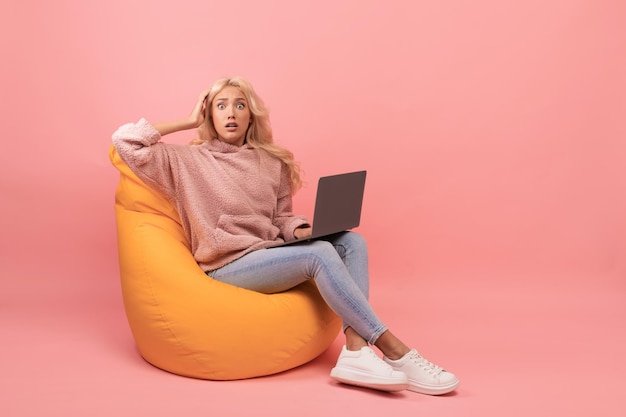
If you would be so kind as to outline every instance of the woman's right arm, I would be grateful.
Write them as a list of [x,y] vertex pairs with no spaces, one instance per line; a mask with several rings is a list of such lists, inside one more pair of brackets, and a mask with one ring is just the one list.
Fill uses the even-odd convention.
[[179,131],[197,128],[204,122],[207,102],[206,101],[210,90],[205,90],[200,95],[190,115],[186,118],[174,121],[159,123],[154,125],[155,128],[159,133],[162,136]]
[[195,128],[203,124],[208,90],[202,92],[189,116],[175,121],[153,124],[144,119],[136,123],[131,123],[121,126],[113,135],[113,143],[120,156],[137,175],[144,179],[166,188],[172,188],[174,179],[172,176],[170,156],[166,146],[159,144],[162,136],[179,131]]
[[191,112],[187,118],[172,121],[153,124],[144,119],[134,124],[130,123],[122,126],[113,134],[113,142],[121,157],[129,164],[137,166],[146,162],[150,157],[151,147],[161,140],[163,136],[175,132],[199,127],[205,121],[206,99],[210,90],[205,90],[200,95]]

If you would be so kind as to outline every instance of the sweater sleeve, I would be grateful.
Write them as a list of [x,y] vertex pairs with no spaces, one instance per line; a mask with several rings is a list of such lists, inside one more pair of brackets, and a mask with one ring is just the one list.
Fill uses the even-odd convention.
[[285,166],[283,166],[277,204],[276,215],[274,219],[274,223],[280,230],[282,236],[285,241],[290,241],[295,239],[294,230],[299,227],[310,225],[309,221],[303,216],[293,215],[293,208],[291,190],[291,185],[289,180],[287,171]]
[[170,158],[167,145],[160,142],[161,136],[157,130],[146,119],[142,118],[136,123],[124,124],[115,131],[112,137],[113,144],[122,159],[139,178],[168,195],[172,195],[175,188],[175,178],[172,164],[176,158]]

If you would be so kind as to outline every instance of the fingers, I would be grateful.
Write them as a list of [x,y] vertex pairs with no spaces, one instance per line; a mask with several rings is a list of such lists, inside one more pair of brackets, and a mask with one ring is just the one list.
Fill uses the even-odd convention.
[[311,236],[312,228],[309,226],[305,227],[300,227],[295,229],[294,232],[294,236],[298,239],[306,238],[310,236]]
[[207,89],[207,90],[202,91],[199,97],[196,107],[202,114],[204,114],[206,110],[208,102],[208,96],[210,92],[211,91]]
[[208,90],[205,90],[200,93],[199,100],[201,102],[205,102],[207,99],[210,92],[210,89],[206,89]]
[[189,120],[195,127],[199,127],[203,123],[205,118],[205,114],[207,110],[207,101],[210,90],[203,90],[200,94],[189,116]]

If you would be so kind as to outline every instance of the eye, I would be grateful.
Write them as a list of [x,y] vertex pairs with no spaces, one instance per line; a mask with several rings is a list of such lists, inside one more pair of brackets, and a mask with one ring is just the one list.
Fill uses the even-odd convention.
[[237,109],[241,110],[245,108],[245,105],[242,103],[238,103],[236,106]]
[[220,103],[216,105],[217,109],[223,110],[225,107],[225,105],[221,103]]

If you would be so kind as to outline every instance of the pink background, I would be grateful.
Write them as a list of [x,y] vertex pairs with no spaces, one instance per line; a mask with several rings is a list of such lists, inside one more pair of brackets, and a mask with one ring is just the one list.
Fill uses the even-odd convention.
[[[26,0],[3,5],[0,17],[3,148],[0,154],[0,258],[2,286],[0,293],[0,414],[4,416],[162,415],[221,412],[225,415],[321,415],[349,409],[361,414],[478,416],[497,415],[623,415],[626,335],[626,140],[626,8],[621,0],[331,1],[243,0],[238,2],[119,0],[96,2]],[[327,377],[342,343],[340,338],[322,357],[298,369],[268,378],[231,382],[198,381],[167,374],[144,363],[135,351],[124,315],[119,286],[113,196],[118,176],[106,157],[112,133],[119,125],[143,117],[156,121],[187,116],[199,92],[224,74],[248,77],[271,109],[276,139],[293,150],[304,167],[308,185],[296,198],[297,210],[310,215],[317,176],[355,169],[369,170],[361,231],[370,242],[373,304],[393,330],[429,358],[455,371],[462,383],[457,393],[441,398],[408,393],[393,395],[337,386]],[[190,135],[176,135],[168,141],[188,141]]]

